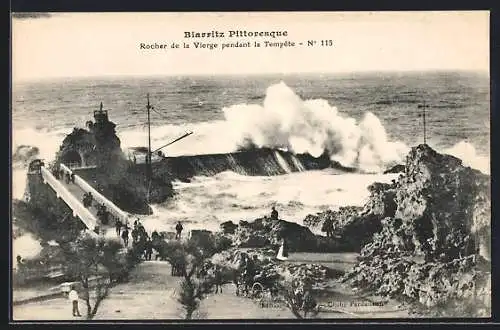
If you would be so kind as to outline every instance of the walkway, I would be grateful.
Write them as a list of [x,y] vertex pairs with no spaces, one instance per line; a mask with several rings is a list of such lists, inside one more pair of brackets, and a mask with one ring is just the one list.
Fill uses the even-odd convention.
[[[184,319],[185,312],[177,300],[179,293],[181,278],[170,276],[171,267],[167,262],[157,261],[144,261],[133,271],[128,282],[111,288],[108,298],[103,300],[94,320],[180,320]],[[224,285],[224,294],[212,294],[202,301],[200,308],[193,316],[197,319],[216,319],[239,318],[245,319],[268,318],[293,318],[292,314],[285,309],[261,308],[250,299],[234,296],[234,285]],[[71,317],[71,304],[66,298],[59,298],[40,302],[30,303],[13,307],[13,320],[78,320],[85,321],[84,317]],[[84,302],[80,300],[80,313],[86,311]]]
[[[94,320],[182,320],[185,314],[184,310],[177,300],[179,292],[181,278],[170,276],[170,266],[167,262],[157,261],[144,261],[135,268],[131,274],[129,282],[111,288],[109,296],[103,300]],[[249,298],[234,296],[234,285],[226,284],[223,288],[223,294],[210,294],[200,303],[200,307],[193,315],[193,319],[295,319],[292,313],[284,306],[271,306],[263,308]],[[332,282],[326,296],[320,298],[319,302],[326,308],[316,317],[321,318],[396,318],[409,317],[408,313],[392,302],[388,302],[382,306],[371,306],[366,303],[368,297],[362,298],[351,290],[343,288],[338,283]],[[13,312],[14,320],[78,320],[85,321],[85,318],[71,317],[71,303],[64,297],[45,301],[13,306]],[[85,312],[84,302],[80,300],[80,311]]]
[[[72,170],[63,164],[60,164],[60,170],[65,174],[58,180],[46,167],[41,167],[41,174],[43,179],[56,193],[73,211],[74,216],[78,217],[86,226],[89,230],[94,230],[97,225],[102,229],[114,228],[114,219],[119,219],[124,223],[128,223],[131,216],[119,208],[104,196],[97,191],[90,185],[77,175],[74,175],[74,182],[66,182],[66,173],[72,174]],[[97,214],[99,205],[104,205],[110,216],[108,225],[103,225],[99,219]],[[85,194],[90,192],[93,197],[93,206],[86,208],[83,205],[83,198]]]

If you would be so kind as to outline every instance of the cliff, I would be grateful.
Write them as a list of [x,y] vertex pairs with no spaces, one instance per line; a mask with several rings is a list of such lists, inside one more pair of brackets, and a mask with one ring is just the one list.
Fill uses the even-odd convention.
[[[381,186],[378,195],[393,196],[377,204],[395,212],[383,212],[385,216],[381,222],[381,228],[361,250],[360,262],[344,278],[345,282],[355,287],[374,291],[379,294],[402,299],[420,307],[420,311],[425,310],[424,314],[439,312],[449,316],[459,309],[467,316],[487,315],[491,307],[490,268],[491,214],[490,177],[463,165],[461,160],[452,156],[439,154],[427,145],[420,145],[413,148],[407,157],[404,172],[393,186]],[[482,296],[477,296],[477,292],[483,292]]]
[[421,145],[412,149],[407,158],[404,175],[401,176],[396,184],[393,202],[397,205],[393,216],[387,214],[381,231],[373,242],[364,247],[362,254],[369,255],[383,251],[402,251],[422,256],[429,260],[450,261],[461,256],[466,256],[476,252],[475,247],[479,249],[482,256],[489,260],[491,207],[490,186],[490,177],[463,165],[460,159],[447,155],[441,155],[426,145]]

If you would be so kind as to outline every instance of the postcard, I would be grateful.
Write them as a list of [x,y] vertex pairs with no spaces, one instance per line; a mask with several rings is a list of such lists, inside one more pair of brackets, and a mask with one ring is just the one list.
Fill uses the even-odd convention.
[[491,317],[491,255],[489,11],[300,12],[12,13],[12,220],[12,320],[87,322],[93,320],[182,322],[224,320],[361,320],[458,317],[478,318]]

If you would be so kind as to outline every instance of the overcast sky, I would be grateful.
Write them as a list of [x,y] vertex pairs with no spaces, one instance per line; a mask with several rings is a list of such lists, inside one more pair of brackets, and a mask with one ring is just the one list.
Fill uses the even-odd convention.
[[[69,13],[30,19],[12,19],[12,68],[14,81],[46,78],[115,75],[139,75],[269,73],[424,70],[431,69],[489,71],[489,13],[485,11],[470,12],[430,12],[316,13],[92,13]],[[261,48],[218,49],[214,51],[192,49],[140,50],[139,43],[164,43],[194,41],[184,39],[184,31],[208,31],[213,30],[288,31],[288,36],[275,41],[307,42],[311,40],[332,39],[334,47]],[[219,43],[236,42],[236,38],[214,40]]]

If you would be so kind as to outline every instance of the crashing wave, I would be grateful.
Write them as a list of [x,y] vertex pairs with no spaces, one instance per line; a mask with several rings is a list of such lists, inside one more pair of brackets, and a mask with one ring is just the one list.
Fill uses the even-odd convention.
[[12,161],[13,167],[18,168],[24,168],[33,160],[38,157],[39,157],[39,148],[35,146],[25,145],[21,145],[17,146],[15,151],[12,156]]

